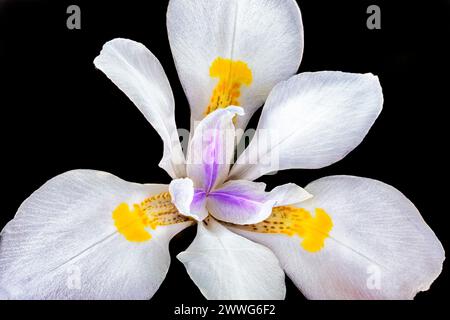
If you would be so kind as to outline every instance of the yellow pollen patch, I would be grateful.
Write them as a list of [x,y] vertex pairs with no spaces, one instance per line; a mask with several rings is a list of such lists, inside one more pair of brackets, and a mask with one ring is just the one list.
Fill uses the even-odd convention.
[[170,195],[167,191],[162,193],[148,198],[139,204],[133,204],[131,211],[129,205],[126,203],[119,204],[113,211],[112,216],[115,225],[119,233],[121,233],[128,241],[139,242],[150,240],[152,237],[148,229],[155,229],[159,226],[165,226],[190,221],[190,219],[178,213],[176,207],[172,204]]
[[271,216],[267,219],[257,224],[241,226],[239,228],[249,231],[262,233],[283,234],[290,236],[298,235],[302,239],[301,244],[302,248],[309,252],[319,252],[324,246],[325,240],[328,236],[333,226],[332,219],[322,208],[315,208],[315,217],[307,209],[290,206],[281,206],[273,208]]
[[246,63],[242,61],[236,61],[219,57],[215,59],[210,67],[210,76],[214,78],[218,78],[219,80],[213,91],[209,104],[204,112],[205,116],[219,108],[225,108],[231,105],[238,106],[240,105],[239,100],[241,93],[241,85],[249,86],[252,82],[252,72]]

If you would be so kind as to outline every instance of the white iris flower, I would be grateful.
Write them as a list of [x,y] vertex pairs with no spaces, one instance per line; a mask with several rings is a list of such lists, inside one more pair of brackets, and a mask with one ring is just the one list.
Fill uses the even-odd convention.
[[[267,192],[264,184],[252,181],[270,172],[293,168],[321,168],[342,159],[362,141],[382,109],[383,98],[380,83],[375,75],[326,71],[296,74],[303,53],[303,28],[299,9],[293,0],[170,0],[167,17],[168,34],[177,69],[191,108],[193,130],[185,159],[177,134],[174,116],[174,100],[168,80],[158,60],[141,44],[125,39],[115,39],[105,44],[95,63],[136,105],[165,142],[161,165],[173,179],[170,185],[129,183],[107,173],[89,170],[73,170],[51,179],[24,201],[14,219],[2,230],[0,248],[0,297],[5,298],[57,299],[147,299],[152,297],[164,280],[170,264],[168,245],[173,236],[192,224],[197,223],[197,236],[188,249],[177,256],[184,264],[191,278],[207,299],[283,299],[285,295],[285,273],[309,299],[411,299],[418,291],[427,290],[441,271],[445,253],[441,244],[412,203],[394,187],[371,179],[348,176],[331,176],[312,182],[304,189],[290,182]],[[236,142],[252,115],[265,102],[255,138],[232,166]]]

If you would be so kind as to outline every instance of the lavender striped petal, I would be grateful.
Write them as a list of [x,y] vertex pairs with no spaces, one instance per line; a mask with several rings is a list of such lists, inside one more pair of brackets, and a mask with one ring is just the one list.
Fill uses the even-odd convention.
[[265,187],[265,183],[258,183],[242,180],[228,181],[220,188],[209,193],[206,206],[211,215],[220,220],[237,224],[248,224],[260,222],[268,217],[271,213],[275,200],[269,198],[267,193],[264,191]]

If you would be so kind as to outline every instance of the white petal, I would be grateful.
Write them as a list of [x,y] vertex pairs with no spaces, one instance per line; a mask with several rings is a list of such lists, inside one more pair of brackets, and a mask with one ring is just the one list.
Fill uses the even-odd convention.
[[193,199],[194,195],[194,189],[192,180],[188,178],[181,178],[172,180],[169,186],[169,190],[171,197],[172,202],[177,208],[180,213],[185,215],[189,215],[189,209]]
[[244,107],[246,115],[237,120],[237,127],[244,128],[255,110],[263,104],[268,94],[274,85],[296,73],[302,56],[303,48],[303,29],[300,11],[294,0],[194,0],[190,1],[180,0],[170,0],[167,17],[168,34],[177,69],[191,108],[193,122],[202,119],[209,104],[213,91],[220,80],[210,77],[210,68],[214,61],[219,57],[247,63],[252,75],[252,81],[248,86],[242,85],[240,89],[239,105]]
[[155,293],[165,277],[170,263],[168,244],[172,236],[188,226],[189,222],[179,223],[147,230],[151,235],[151,239],[143,242],[130,242],[118,231],[112,216],[113,211],[121,203],[139,203],[150,196],[168,191],[166,185],[143,185],[124,181],[108,173],[88,170],[75,170],[60,175],[50,180],[23,202],[13,220],[8,223],[1,233],[0,252],[0,292],[11,299],[148,299]]
[[213,112],[203,119],[198,125],[195,130],[189,145],[187,157],[187,174],[194,182],[194,186],[208,192],[216,186],[221,184],[227,177],[229,172],[229,168],[233,158],[235,142],[235,128],[233,122],[233,117],[244,114],[242,108],[232,106],[225,109],[220,109]]
[[174,100],[170,84],[158,59],[142,44],[131,40],[118,38],[105,43],[99,55],[95,58],[94,63],[96,67],[105,73],[107,77],[123,91],[138,108],[159,134],[164,142],[164,150],[163,157],[159,165],[173,178],[185,177],[185,161],[179,140],[174,115]]
[[323,248],[317,252],[308,252],[299,245],[299,238],[295,236],[291,237],[279,234],[267,234],[236,230],[241,234],[271,248],[280,260],[284,270],[306,297],[312,299],[412,299],[418,291],[426,290],[441,272],[444,258],[444,251],[441,244],[415,207],[404,195],[394,188],[381,182],[365,178],[346,176],[333,176],[317,180],[305,188],[315,196],[301,205],[313,213],[315,208],[323,208],[332,219],[333,226]]
[[303,73],[277,85],[271,93],[265,105],[260,119],[255,137],[251,142],[249,146],[241,155],[231,170],[231,179],[239,179],[252,180],[272,171],[294,168],[320,168],[331,164],[343,158],[362,141],[381,111],[383,100],[381,87],[377,77],[370,74],[358,74],[324,71],[325,72]]
[[284,273],[273,253],[266,248],[229,231],[213,219],[208,219],[208,224],[199,223],[196,238],[186,251],[180,253],[177,257],[185,266],[190,276],[205,297],[212,300],[223,299],[259,299],[284,299],[285,293]]
[[209,193],[206,204],[206,206],[211,215],[222,221],[238,224],[247,224],[261,222],[269,216],[276,201],[268,197],[268,193],[264,191],[266,187],[264,183],[258,183],[242,180],[235,180],[229,181],[213,191]]
[[299,203],[305,201],[313,196],[304,189],[297,185],[293,183],[288,183],[283,185],[278,186],[271,190],[269,194],[269,198],[275,200],[276,202],[273,206],[281,206]]
[[193,181],[188,178],[181,178],[179,179],[172,180],[169,186],[169,191],[171,195],[172,202],[176,207],[180,213],[186,216],[192,217],[198,221],[201,221],[207,217],[208,213],[206,209],[203,200],[203,205],[195,210],[191,210],[191,205],[193,201],[194,197],[194,188]]

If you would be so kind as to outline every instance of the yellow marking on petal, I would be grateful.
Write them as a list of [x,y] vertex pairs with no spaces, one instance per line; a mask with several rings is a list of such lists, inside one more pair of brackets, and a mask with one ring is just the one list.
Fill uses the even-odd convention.
[[225,108],[231,105],[238,106],[240,105],[239,100],[241,93],[241,85],[249,86],[252,82],[252,72],[246,63],[242,61],[236,61],[219,57],[215,59],[210,67],[210,76],[214,78],[218,78],[219,80],[213,91],[209,104],[204,112],[205,116],[219,108]]
[[281,206],[273,208],[271,216],[267,219],[257,224],[238,226],[234,226],[241,229],[249,231],[262,233],[281,234],[292,236],[296,235],[303,239],[300,244],[307,252],[318,252],[324,247],[326,239],[333,226],[332,218],[322,208],[316,208],[314,217],[307,209],[290,206]]
[[160,226],[165,226],[190,221],[188,217],[181,215],[173,204],[172,204],[170,195],[167,191],[150,197],[138,204],[133,204],[131,211],[129,204],[125,203],[119,204],[112,213],[112,218],[117,229],[128,241],[137,242],[149,241],[152,237],[148,229],[155,229]]
[[143,215],[142,210],[139,205],[133,205],[134,209],[130,211],[129,205],[125,203],[121,203],[113,212],[113,217],[115,225],[118,230],[127,240],[135,242],[139,242],[146,241],[151,239],[151,234],[145,230],[145,224],[141,218]]

